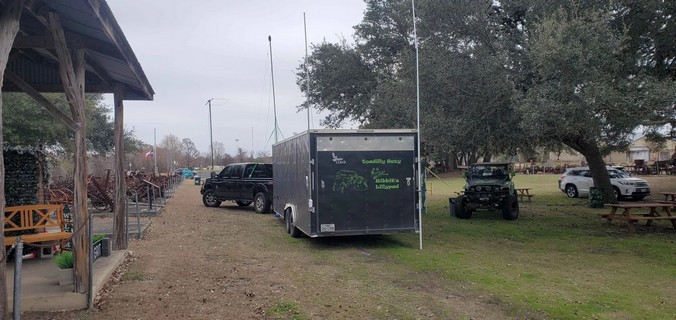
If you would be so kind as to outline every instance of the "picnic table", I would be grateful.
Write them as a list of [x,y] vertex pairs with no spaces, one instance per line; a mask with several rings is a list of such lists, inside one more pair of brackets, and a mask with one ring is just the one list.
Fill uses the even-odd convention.
[[[610,225],[613,220],[618,220],[626,222],[630,233],[635,233],[635,224],[639,221],[646,221],[646,225],[651,225],[653,220],[670,220],[675,230],[676,228],[676,216],[672,215],[671,209],[675,205],[672,203],[622,203],[618,204],[605,204],[611,208],[610,214],[602,216],[607,219],[607,223]],[[639,213],[635,211],[639,209],[649,209],[648,213],[643,212]],[[657,209],[661,209],[667,215],[661,216]],[[623,209],[619,214],[618,209]]]
[[515,188],[516,192],[517,190],[517,195],[519,198],[519,202],[523,201],[523,198],[527,197],[529,202],[531,202],[531,198],[535,195],[529,193],[532,188]]
[[676,192],[660,192],[660,194],[664,195],[664,201],[676,201]]

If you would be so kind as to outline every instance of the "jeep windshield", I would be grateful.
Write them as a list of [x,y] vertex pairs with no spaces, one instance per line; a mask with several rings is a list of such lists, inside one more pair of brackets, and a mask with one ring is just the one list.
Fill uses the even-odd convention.
[[508,177],[508,171],[506,166],[496,165],[474,165],[469,167],[468,172],[468,177],[471,179],[483,179],[487,178],[496,179],[504,179]]

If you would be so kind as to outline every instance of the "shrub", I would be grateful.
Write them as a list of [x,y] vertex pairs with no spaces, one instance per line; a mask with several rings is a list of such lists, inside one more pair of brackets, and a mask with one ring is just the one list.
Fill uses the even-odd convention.
[[73,268],[74,261],[73,256],[73,252],[71,251],[65,251],[61,253],[54,256],[53,261],[60,269],[66,269]]

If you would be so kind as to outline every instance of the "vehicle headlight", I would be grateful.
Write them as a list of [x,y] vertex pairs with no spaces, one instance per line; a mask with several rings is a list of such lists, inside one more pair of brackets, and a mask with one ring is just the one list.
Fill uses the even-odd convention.
[[635,183],[634,182],[626,181],[618,181],[620,184],[625,185],[635,185]]

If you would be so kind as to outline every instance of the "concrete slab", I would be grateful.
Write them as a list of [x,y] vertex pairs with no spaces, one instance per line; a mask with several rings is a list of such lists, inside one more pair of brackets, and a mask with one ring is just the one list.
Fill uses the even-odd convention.
[[[59,268],[48,258],[32,258],[23,260],[21,295],[21,311],[58,311],[83,309],[88,307],[88,294],[74,293],[74,285],[59,286],[58,281]],[[110,278],[113,273],[124,260],[128,251],[113,251],[109,257],[102,257],[94,263],[93,284],[93,298],[97,295]],[[111,215],[95,215],[92,220],[93,234],[103,234],[112,235],[113,219]],[[9,309],[13,310],[13,289],[14,263],[7,263],[6,276],[7,290],[9,297]],[[136,217],[129,217],[128,235],[129,239],[137,239],[139,232]],[[142,235],[151,222],[151,218],[147,216],[140,216],[140,234]]]
[[[58,283],[58,267],[49,259],[32,258],[23,260],[21,287],[21,311],[56,311],[84,309],[88,307],[87,299],[88,293],[81,294],[74,292],[74,284],[61,286]],[[113,251],[110,256],[101,258],[94,263],[93,284],[94,297],[98,294],[113,273],[122,263],[127,255],[127,251]],[[8,263],[6,276],[7,288],[9,296],[9,309],[13,313],[13,291],[14,263]]]

